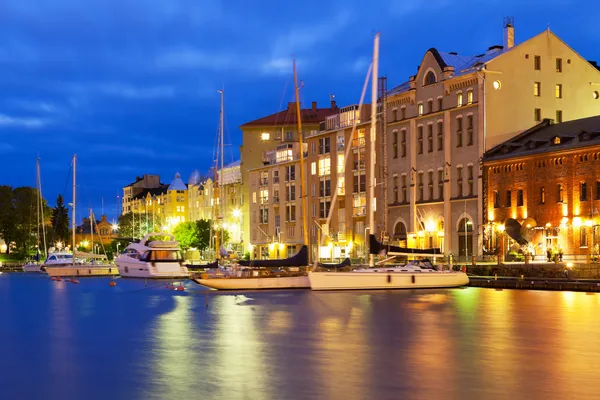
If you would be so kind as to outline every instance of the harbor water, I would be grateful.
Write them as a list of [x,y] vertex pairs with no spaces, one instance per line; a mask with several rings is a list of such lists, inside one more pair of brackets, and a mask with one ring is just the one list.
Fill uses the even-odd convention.
[[600,294],[474,288],[416,291],[316,292],[306,290],[233,294],[209,291],[189,281],[184,283],[186,291],[171,291],[164,282],[118,279],[115,287],[108,286],[109,278],[81,278],[79,284],[51,281],[45,276],[20,273],[0,274],[0,390],[4,399],[412,399],[600,399]]

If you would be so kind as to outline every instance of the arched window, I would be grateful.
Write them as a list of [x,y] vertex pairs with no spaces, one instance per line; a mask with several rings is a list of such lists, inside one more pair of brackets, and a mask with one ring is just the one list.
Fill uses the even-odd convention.
[[473,225],[471,220],[467,218],[464,218],[460,220],[459,224],[458,233],[460,234],[464,234],[465,232],[470,233],[474,232],[473,231]]
[[406,241],[407,235],[406,227],[403,222],[397,222],[394,228],[394,240],[402,241]]
[[424,85],[430,85],[436,83],[436,77],[433,71],[429,71],[426,75],[424,81]]

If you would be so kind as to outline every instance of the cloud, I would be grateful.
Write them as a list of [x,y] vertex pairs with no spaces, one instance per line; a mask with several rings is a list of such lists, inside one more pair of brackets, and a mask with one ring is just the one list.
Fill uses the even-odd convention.
[[214,69],[234,67],[239,67],[240,65],[234,54],[213,52],[185,46],[178,49],[168,51],[157,55],[154,61],[154,65],[160,69]]
[[185,159],[190,158],[184,153],[169,153],[162,150],[164,149],[157,147],[156,149],[143,147],[138,143],[137,145],[123,143],[119,145],[101,144],[93,146],[95,152],[106,152],[114,154],[119,154],[139,158],[139,157],[151,159]]
[[172,98],[175,94],[175,88],[172,86],[161,85],[163,86],[135,86],[127,84],[106,84],[99,87],[100,92],[107,95],[115,96],[130,99],[140,99],[144,100],[164,98]]
[[40,128],[45,126],[51,122],[46,119],[39,118],[33,117],[14,117],[4,114],[0,114],[0,127],[12,127],[35,128]]
[[17,99],[12,99],[14,100],[9,100],[9,103],[23,110],[31,112],[36,112],[50,114],[65,114],[66,110],[62,107],[58,105],[51,102],[43,101],[37,101]]

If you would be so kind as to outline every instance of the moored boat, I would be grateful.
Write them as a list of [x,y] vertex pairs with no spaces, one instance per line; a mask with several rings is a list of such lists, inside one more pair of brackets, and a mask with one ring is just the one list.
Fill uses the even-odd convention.
[[189,272],[187,267],[183,263],[183,258],[179,244],[175,239],[173,235],[162,233],[149,233],[139,242],[132,242],[115,261],[120,275],[129,278],[168,279],[172,279],[189,278]]
[[215,268],[192,279],[197,283],[212,289],[223,290],[262,290],[310,288],[306,267],[308,263],[308,248],[304,244],[298,253],[291,257],[286,259],[241,261],[228,268]]

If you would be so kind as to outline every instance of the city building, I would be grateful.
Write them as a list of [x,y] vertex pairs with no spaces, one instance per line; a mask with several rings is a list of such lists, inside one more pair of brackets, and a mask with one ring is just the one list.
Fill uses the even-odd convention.
[[89,217],[83,218],[82,224],[78,226],[75,235],[75,242],[79,247],[83,247],[88,251],[100,254],[103,252],[102,246],[109,246],[118,236],[115,227],[112,223],[108,222],[106,215],[102,215],[100,220],[93,220],[93,235],[92,232],[92,225]]
[[214,212],[213,206],[214,202],[213,185],[213,181],[211,178],[203,179],[198,170],[195,170],[188,180],[188,199],[189,221],[195,221],[203,219],[212,220]]
[[[242,210],[244,200],[242,184],[241,161],[238,160],[224,166],[223,169],[217,172],[217,185],[223,185],[218,188],[218,193],[217,205],[221,206],[220,201],[223,200],[222,208],[217,210],[222,219],[223,228],[229,232],[229,241],[233,244],[243,244],[242,229],[244,222]],[[222,174],[222,183],[221,180],[221,172]],[[240,248],[237,250],[244,250]]]
[[[327,117],[320,127],[319,131],[308,136],[307,174],[308,189],[308,214],[310,241],[313,256],[318,246],[320,259],[338,260],[347,257],[366,258],[365,234],[368,234],[368,226],[370,205],[368,197],[369,185],[369,176],[367,172],[372,152],[369,148],[371,104],[361,106],[355,105],[340,108],[338,112]],[[331,207],[334,207],[329,225],[327,220]],[[356,128],[353,135],[353,127],[356,122]],[[319,230],[322,237],[319,244]],[[381,231],[380,226],[374,233]]]
[[474,56],[463,56],[453,52],[441,52],[434,48],[426,52],[414,76],[386,93],[386,117],[388,150],[387,165],[388,229],[392,242],[422,248],[439,247],[448,255],[469,257],[483,254],[484,213],[481,160],[486,151],[520,133],[546,117],[561,122],[597,115],[600,105],[597,86],[600,82],[600,72],[594,64],[583,59],[549,29],[515,46],[514,22],[507,18],[504,29],[504,45],[491,46],[485,53]]
[[[244,201],[243,196],[256,191],[258,186],[251,188],[250,173],[260,167],[270,165],[276,153],[285,154],[292,153],[292,158],[299,154],[298,149],[297,107],[295,102],[290,102],[285,110],[243,124],[240,128],[242,132],[242,145],[240,149],[241,159],[242,187],[241,217],[242,223],[242,236],[244,243],[251,243],[251,235],[254,225],[251,221],[250,212],[252,201]],[[311,108],[301,109],[301,122],[305,136],[318,132],[320,123],[328,116],[339,111],[334,100],[329,108],[317,108],[317,102],[312,102]],[[295,165],[286,154],[278,163],[288,163],[292,162],[289,166]],[[300,174],[298,169],[298,179]],[[298,237],[294,237],[296,242]]]
[[485,211],[485,225],[483,247],[488,253],[505,255],[512,249],[519,248],[518,242],[525,244],[520,238],[526,238],[529,252],[540,259],[546,259],[547,251],[555,253],[563,252],[565,259],[585,259],[589,255],[598,255],[600,240],[600,116],[555,124],[549,118],[513,138],[494,147],[484,155],[483,164]]
[[132,211],[132,206],[131,204],[132,198],[149,189],[154,189],[159,188],[163,186],[160,182],[160,177],[157,175],[144,175],[141,177],[137,176],[135,182],[132,183],[123,188],[122,207],[122,214],[124,214]]

